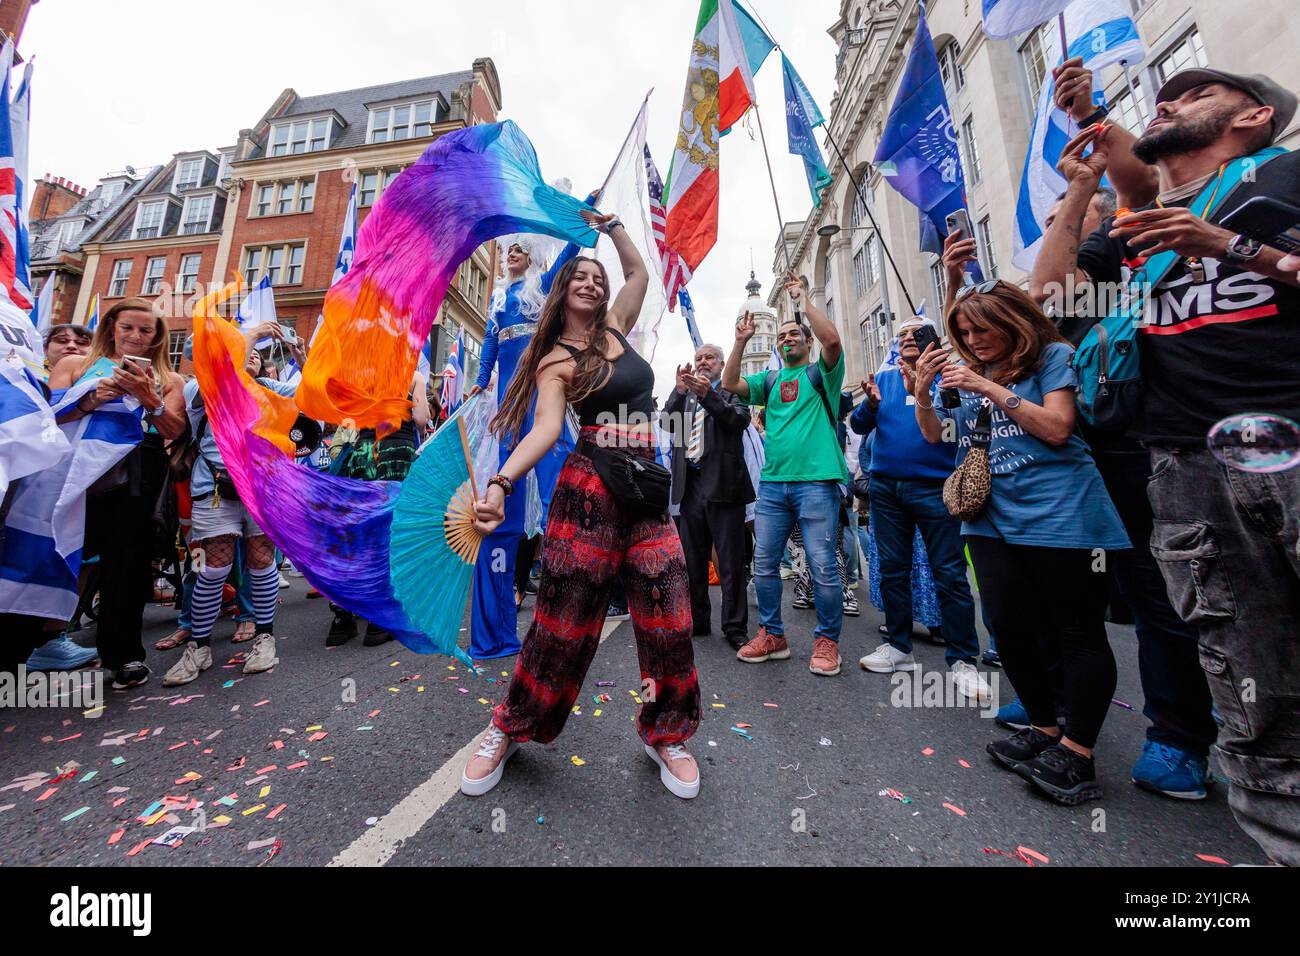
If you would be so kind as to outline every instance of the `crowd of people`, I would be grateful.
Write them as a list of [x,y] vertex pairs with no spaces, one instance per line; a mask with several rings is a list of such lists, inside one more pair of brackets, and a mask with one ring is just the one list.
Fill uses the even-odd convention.
[[[1074,59],[1054,71],[1057,104],[1081,124],[1059,167],[1069,186],[1053,209],[1027,290],[1004,280],[973,281],[976,240],[953,231],[943,247],[948,291],[940,322],[911,314],[897,321],[891,359],[846,390],[846,354],[836,327],[793,273],[785,281],[792,312],[777,328],[778,368],[741,376],[741,359],[756,326],[748,314],[737,322],[730,350],[700,343],[658,409],[652,368],[629,343],[650,275],[616,216],[589,217],[618,253],[625,281],[614,296],[604,266],[571,245],[546,264],[526,236],[506,242],[505,281],[494,299],[482,367],[470,396],[492,394],[500,455],[475,511],[484,541],[473,591],[470,649],[476,660],[518,655],[514,676],[460,782],[471,797],[490,792],[521,743],[554,741],[572,710],[608,618],[630,616],[643,680],[637,731],[667,790],[687,800],[701,791],[701,767],[686,746],[701,721],[693,641],[712,635],[711,583],[719,586],[721,635],[741,664],[773,664],[800,656],[814,676],[842,676],[844,618],[858,615],[861,583],[884,618],[858,665],[870,675],[916,671],[916,627],[943,648],[954,691],[976,705],[993,699],[986,669],[1002,667],[1016,697],[1001,704],[996,721],[1012,731],[987,743],[991,760],[1065,806],[1102,797],[1097,748],[1118,680],[1106,620],[1133,621],[1148,730],[1130,771],[1135,785],[1173,799],[1205,798],[1212,747],[1237,820],[1275,862],[1300,865],[1300,648],[1294,639],[1300,614],[1300,468],[1259,475],[1213,457],[1205,438],[1218,421],[1249,411],[1300,419],[1300,261],[1215,224],[1228,210],[1257,195],[1300,205],[1298,154],[1269,148],[1295,115],[1297,98],[1267,78],[1193,68],[1173,76],[1157,94],[1156,118],[1139,138],[1097,119],[1090,74]],[[184,686],[211,666],[213,626],[229,604],[248,675],[277,665],[274,623],[282,577],[276,548],[243,507],[206,422],[202,390],[166,366],[167,323],[142,299],[116,303],[95,331],[59,325],[45,339],[50,394],[96,382],[59,415],[68,422],[130,399],[145,436],[88,496],[84,527],[98,595],[96,653],[121,689],[149,680],[140,629],[161,551],[188,556],[177,627],[156,649],[180,652],[161,682]],[[1109,315],[1090,306],[1100,285],[1143,285],[1141,389],[1129,390],[1124,420],[1081,402],[1088,383],[1077,352]],[[384,438],[339,429],[302,464],[362,480],[402,481],[437,415],[417,374],[409,419]],[[48,615],[5,613],[2,666],[82,666],[85,654]],[[273,323],[246,330],[246,371],[265,389],[292,396],[254,344],[284,333]],[[816,610],[807,641],[782,618],[785,580],[797,606]],[[337,605],[324,643],[337,646],[358,634],[353,612]],[[524,488],[532,474],[543,507],[539,528],[526,528]],[[537,594],[527,635],[517,640],[517,616],[529,593]],[[364,643],[380,645],[392,636],[369,624]],[[177,531],[160,535],[170,498]]]

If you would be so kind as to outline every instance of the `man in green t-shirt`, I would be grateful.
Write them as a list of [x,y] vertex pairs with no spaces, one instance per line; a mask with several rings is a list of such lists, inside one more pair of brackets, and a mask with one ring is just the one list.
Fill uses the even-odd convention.
[[[836,559],[840,499],[838,485],[848,480],[843,452],[838,443],[834,413],[844,378],[845,366],[839,334],[824,312],[804,300],[804,283],[792,275],[786,283],[797,317],[780,324],[776,344],[784,363],[768,393],[766,372],[740,377],[741,357],[756,328],[749,313],[737,324],[734,344],[722,375],[722,387],[753,405],[766,405],[765,459],[756,507],[754,573],[760,620],[758,634],[737,653],[740,660],[753,663],[790,658],[781,617],[782,585],[778,568],[795,522],[799,524],[814,584],[817,621],[809,670],[828,677],[840,673],[838,642],[843,617],[842,594]],[[818,361],[809,364],[814,336],[822,349]],[[808,316],[809,327],[797,320],[801,305]]]

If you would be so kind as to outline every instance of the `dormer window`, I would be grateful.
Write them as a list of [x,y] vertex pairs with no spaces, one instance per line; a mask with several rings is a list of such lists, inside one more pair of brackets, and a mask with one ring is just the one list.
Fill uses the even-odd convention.
[[313,119],[296,120],[273,124],[270,137],[268,154],[272,157],[321,151],[329,148],[334,122],[332,117],[320,117]]
[[213,208],[213,195],[207,195],[193,196],[186,199],[182,220],[181,233],[187,235],[208,232]]
[[125,184],[119,181],[106,184],[102,186],[100,197],[101,201],[107,204],[112,202],[121,195],[125,188]]
[[158,202],[141,203],[137,208],[135,227],[132,234],[132,239],[156,238],[160,235],[165,213],[166,201],[156,201]]
[[431,135],[434,118],[434,101],[430,99],[420,101],[371,109],[367,137],[367,143],[380,143],[422,137]]
[[190,189],[198,188],[201,184],[204,165],[204,159],[200,157],[192,157],[177,161],[174,185],[174,191],[178,193]]

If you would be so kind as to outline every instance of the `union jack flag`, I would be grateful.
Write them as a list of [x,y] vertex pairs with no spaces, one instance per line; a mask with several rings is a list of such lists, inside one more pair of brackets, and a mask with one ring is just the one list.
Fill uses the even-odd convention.
[[3,80],[0,84],[4,99],[0,103],[0,288],[15,306],[29,313],[34,304],[27,273],[27,230],[22,208],[22,185],[12,120],[9,93],[13,51],[13,42],[9,39],[0,53],[0,68],[3,72]]
[[683,289],[691,279],[691,270],[678,254],[667,246],[665,239],[666,218],[667,214],[663,196],[663,184],[647,144],[644,148],[644,154],[647,176],[652,231],[660,257],[665,288],[670,311],[675,310],[679,291]]

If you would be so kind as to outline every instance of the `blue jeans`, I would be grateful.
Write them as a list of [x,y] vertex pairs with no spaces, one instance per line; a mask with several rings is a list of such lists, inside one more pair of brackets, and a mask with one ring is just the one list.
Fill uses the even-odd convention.
[[913,624],[911,587],[912,549],[916,531],[919,527],[936,587],[946,645],[945,656],[949,666],[961,660],[973,664],[980,651],[974,620],[974,604],[968,582],[960,522],[948,513],[942,499],[942,480],[900,479],[874,474],[870,478],[871,521],[875,531],[881,567],[880,586],[888,632],[886,641],[906,654],[912,651],[911,633]]
[[756,506],[754,574],[761,626],[774,635],[784,634],[781,614],[782,584],[779,573],[780,562],[795,522],[799,524],[814,588],[817,623],[814,635],[838,642],[843,618],[843,596],[836,559],[836,543],[838,532],[839,495],[837,482],[778,482],[762,481]]

